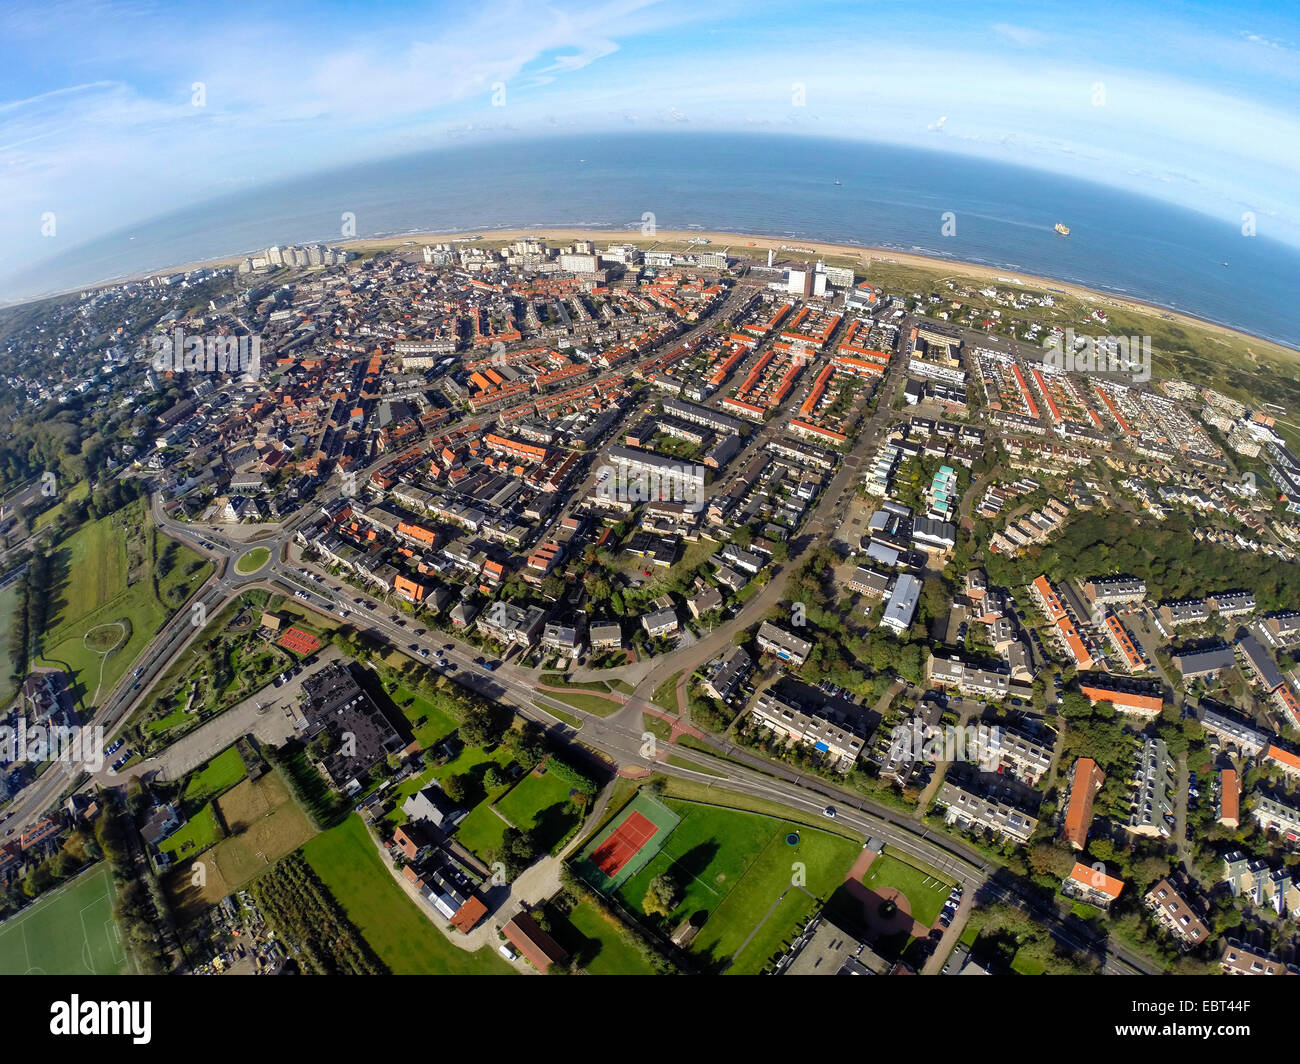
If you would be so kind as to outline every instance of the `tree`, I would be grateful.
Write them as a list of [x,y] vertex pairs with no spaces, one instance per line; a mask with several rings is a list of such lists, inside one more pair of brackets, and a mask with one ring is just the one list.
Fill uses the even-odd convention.
[[658,915],[667,919],[681,901],[681,890],[674,878],[669,873],[662,873],[651,880],[642,905],[643,911],[648,915]]
[[486,705],[477,704],[469,707],[459,727],[459,734],[462,741],[469,745],[483,747],[489,745],[500,735],[490,710]]
[[469,781],[465,774],[450,774],[442,783],[442,787],[448,798],[459,804],[465,800],[469,791]]

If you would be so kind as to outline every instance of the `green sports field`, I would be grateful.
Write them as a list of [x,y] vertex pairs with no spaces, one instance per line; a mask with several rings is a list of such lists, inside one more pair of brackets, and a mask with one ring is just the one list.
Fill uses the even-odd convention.
[[[679,823],[679,815],[645,791],[640,791],[587,845],[574,863],[574,871],[601,893],[608,896],[646,867],[662,848]],[[604,849],[611,839],[634,814],[639,814],[658,829],[611,877],[593,861],[593,855]]]
[[681,900],[666,924],[669,928],[691,915],[705,921],[689,951],[709,970],[755,975],[788,945],[805,919],[841,884],[861,848],[856,841],[767,815],[667,798],[664,804],[681,819],[655,855],[617,889],[620,901],[628,910],[639,913],[652,878],[668,872],[682,888]]
[[129,966],[120,931],[113,918],[113,895],[111,873],[106,863],[102,862],[71,883],[61,887],[26,910],[0,925],[0,975],[45,974],[74,975],[105,975],[126,973]]

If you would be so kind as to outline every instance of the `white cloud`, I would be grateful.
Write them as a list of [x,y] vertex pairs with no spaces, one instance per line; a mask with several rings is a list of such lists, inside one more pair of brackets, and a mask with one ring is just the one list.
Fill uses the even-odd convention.
[[1034,48],[1042,46],[1048,39],[1047,35],[1042,32],[1032,28],[1003,23],[999,23],[992,27],[995,33],[1001,38],[1021,47]]

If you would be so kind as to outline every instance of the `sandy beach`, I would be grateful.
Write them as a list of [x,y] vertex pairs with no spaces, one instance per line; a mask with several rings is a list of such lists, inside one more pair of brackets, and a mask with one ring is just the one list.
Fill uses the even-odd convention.
[[450,241],[470,236],[482,236],[484,242],[506,242],[529,237],[544,238],[549,244],[566,244],[578,240],[634,243],[644,251],[658,243],[684,243],[692,239],[708,239],[708,250],[725,250],[730,254],[763,257],[769,248],[775,249],[779,262],[783,248],[826,258],[854,258],[861,264],[860,272],[870,279],[870,263],[880,261],[937,272],[942,276],[982,282],[1017,283],[1033,289],[1058,291],[1104,306],[1160,315],[1175,322],[1226,335],[1243,336],[1294,357],[1296,353],[1287,347],[1220,324],[1143,301],[1052,279],[1002,268],[960,262],[880,248],[757,235],[706,231],[658,229],[652,239],[635,230],[590,230],[561,228],[557,229],[519,229],[413,234],[405,236],[348,241],[338,245],[359,252],[393,249],[409,244],[420,245]]

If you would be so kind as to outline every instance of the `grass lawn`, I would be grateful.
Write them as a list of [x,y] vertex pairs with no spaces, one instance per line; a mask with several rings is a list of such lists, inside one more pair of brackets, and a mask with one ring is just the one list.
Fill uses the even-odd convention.
[[710,768],[675,754],[670,754],[665,758],[668,764],[676,767],[688,769],[711,776],[723,777],[725,773]]
[[642,718],[643,730],[649,733],[659,740],[666,742],[670,741],[672,727],[670,723],[649,713],[643,713]]
[[451,715],[435,706],[430,700],[400,685],[389,696],[411,724],[412,730],[422,749],[428,749],[457,728],[457,722]]
[[457,825],[455,836],[459,842],[486,863],[490,863],[494,854],[498,851],[502,844],[505,830],[509,825],[492,807],[491,803],[485,801],[481,803]]
[[[396,804],[384,819],[394,823],[403,823],[407,815],[400,809],[406,799],[428,785],[430,781],[444,782],[450,775],[468,775],[476,779],[486,794],[489,801],[504,792],[506,788],[488,791],[483,780],[489,767],[494,764],[504,770],[511,762],[511,755],[499,746],[490,754],[480,748],[466,745],[460,751],[458,755],[445,765],[426,767],[423,771],[395,786],[391,791],[391,795]],[[469,820],[476,810],[471,806],[471,814],[464,819]],[[463,821],[458,831],[465,826]]]
[[1041,975],[1046,971],[1045,966],[1040,960],[1022,955],[1019,950],[1011,962],[1012,971],[1020,975]]
[[60,502],[40,514],[33,520],[31,528],[33,532],[37,532],[56,519],[62,512],[67,502],[78,502],[90,496],[90,485],[89,480],[83,480],[75,483]]
[[191,715],[186,713],[183,708],[177,708],[171,713],[164,717],[147,722],[146,726],[152,733],[162,733],[183,725],[187,723],[192,719]]
[[541,848],[548,851],[565,838],[580,819],[580,815],[569,800],[570,784],[551,771],[540,775],[535,771],[528,774],[496,804],[497,810],[518,827],[527,831],[535,831]]
[[87,706],[98,704],[126,673],[163,624],[179,608],[212,572],[212,565],[184,545],[158,534],[149,523],[140,500],[107,517],[84,525],[57,545],[54,552],[55,581],[51,593],[51,618],[41,642],[42,658],[36,663],[59,665],[74,673],[74,682]]
[[190,820],[160,844],[160,850],[171,855],[174,861],[186,861],[196,856],[214,844],[217,838],[217,824],[212,804],[203,806]]
[[[19,582],[15,581],[11,586],[0,592],[0,631],[7,633],[13,630],[16,613],[19,603]],[[0,705],[7,705],[17,693],[18,688],[10,675],[11,669],[0,670]]]
[[607,717],[623,708],[623,703],[589,694],[578,693],[570,691],[559,692],[541,691],[541,696],[547,699],[555,700],[600,717]]
[[533,699],[532,703],[534,707],[561,721],[575,729],[580,729],[583,724],[582,720],[563,711],[557,709],[552,706]]
[[183,799],[188,803],[201,803],[233,786],[245,777],[246,771],[243,761],[235,747],[232,745],[190,776],[183,793]]
[[267,547],[255,547],[244,554],[236,561],[235,571],[242,575],[249,575],[261,569],[270,559],[271,553]]
[[577,905],[569,915],[569,922],[574,930],[585,939],[584,943],[569,946],[576,956],[590,956],[584,963],[585,970],[592,975],[652,975],[656,972],[626,930],[612,914],[608,914],[590,901],[583,901]]
[[594,692],[609,693],[611,689],[608,683],[601,681],[574,682],[567,679],[563,673],[551,672],[544,672],[541,676],[541,683],[545,686],[577,691],[585,690]]
[[[759,972],[772,953],[816,906],[815,897],[828,897],[842,882],[861,847],[855,841],[757,813],[665,799],[665,803],[683,818],[660,853],[618,891],[625,906],[639,913],[651,879],[669,871],[683,889],[683,898],[666,924],[670,925],[702,911],[709,917],[690,948],[707,966],[739,972]],[[804,889],[792,886],[797,862],[803,866]],[[787,844],[786,836],[796,830],[800,839],[795,847]],[[785,896],[770,917],[768,911]]]
[[661,708],[673,712],[678,712],[681,708],[677,702],[676,686],[682,671],[678,671],[657,687],[652,696],[652,702]]
[[868,889],[893,888],[900,890],[907,897],[912,916],[917,921],[929,927],[934,925],[955,882],[932,871],[920,868],[886,852],[875,857],[863,878],[863,883]]
[[[489,947],[470,954],[452,943],[398,886],[384,865],[359,816],[353,815],[339,825],[321,834],[303,847],[304,856],[383,962],[396,974],[509,974],[514,970]],[[441,922],[442,916],[429,910]]]
[[0,925],[0,975],[21,975],[29,973],[72,975],[106,975],[127,973],[129,966],[120,931],[113,918],[113,890],[111,873],[106,862],[100,862],[72,882],[56,889],[16,916]]

